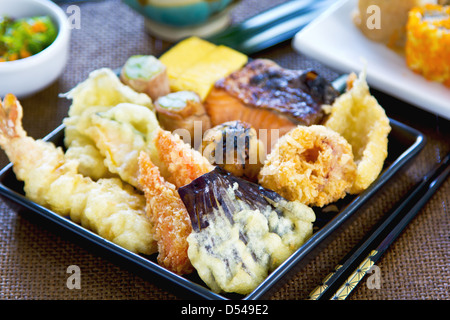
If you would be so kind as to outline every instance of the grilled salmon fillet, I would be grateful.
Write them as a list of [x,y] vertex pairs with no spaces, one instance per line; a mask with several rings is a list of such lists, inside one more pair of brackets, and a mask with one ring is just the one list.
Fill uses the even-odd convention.
[[206,110],[210,117],[212,127],[228,121],[240,120],[248,123],[254,127],[258,133],[258,138],[266,142],[268,153],[277,139],[298,125],[311,125],[321,123],[324,117],[324,112],[321,106],[325,104],[331,105],[339,94],[328,81],[312,71],[284,69],[272,60],[264,59],[257,59],[246,64],[243,68],[216,82],[205,101]]

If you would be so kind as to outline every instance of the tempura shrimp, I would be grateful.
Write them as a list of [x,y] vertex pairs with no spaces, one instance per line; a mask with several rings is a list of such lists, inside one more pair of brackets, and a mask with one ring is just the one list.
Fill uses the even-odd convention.
[[34,139],[28,136],[22,126],[22,107],[14,95],[8,94],[0,104],[0,145],[13,165],[13,169],[17,179],[24,182],[24,190],[27,197],[38,204],[48,208],[61,215],[70,217],[75,222],[97,233],[102,237],[133,252],[145,254],[155,253],[157,249],[156,242],[153,237],[152,226],[145,214],[145,198],[130,186],[123,183],[118,179],[102,179],[96,182],[89,178],[79,174],[77,170],[78,162],[66,159],[62,149],[49,142]]
[[158,243],[158,263],[168,269],[178,274],[187,274],[193,271],[193,267],[188,257],[188,245],[187,238],[192,230],[190,219],[187,210],[178,193],[174,185],[164,180],[161,176],[158,167],[153,164],[148,154],[144,152],[140,152],[139,163],[140,170],[139,181],[144,192],[147,200],[146,212],[154,227],[155,238]]
[[159,157],[164,166],[166,167],[168,172],[166,178],[170,182],[179,188],[190,183],[195,179],[206,173],[212,171],[215,167],[202,154],[183,141],[179,136],[168,131],[161,130],[156,134],[155,146],[158,151]]

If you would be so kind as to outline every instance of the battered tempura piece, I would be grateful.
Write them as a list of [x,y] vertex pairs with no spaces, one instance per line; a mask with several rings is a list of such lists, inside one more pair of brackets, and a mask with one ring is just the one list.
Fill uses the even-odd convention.
[[139,173],[138,157],[141,151],[147,152],[155,164],[159,166],[159,162],[156,149],[154,145],[154,139],[160,127],[154,112],[146,107],[129,103],[121,103],[116,106],[102,112],[97,112],[90,115],[89,119],[90,125],[84,129],[84,134],[93,141],[95,146],[104,159],[104,164],[110,172],[116,174],[124,181],[139,189],[138,177]]
[[320,125],[299,126],[281,138],[268,156],[259,176],[259,182],[263,187],[273,190],[290,201],[297,200],[307,205],[320,207],[343,198],[350,189],[356,176],[356,166],[353,159],[352,147],[342,136],[330,129]]
[[214,166],[199,152],[186,143],[177,135],[165,130],[160,130],[156,136],[155,145],[161,161],[168,172],[165,179],[176,186],[177,189],[191,182],[202,175],[213,170]]
[[76,86],[67,93],[60,96],[73,100],[69,110],[69,116],[82,115],[88,108],[102,106],[110,107],[115,106],[120,103],[132,103],[148,107],[148,108],[153,109],[152,100],[145,94],[139,93],[122,83],[115,73],[111,69],[105,68],[101,68],[91,72],[86,80]]
[[97,112],[105,111],[121,103],[130,103],[143,106],[149,109],[154,109],[150,99],[145,93],[138,93],[122,83],[115,73],[111,69],[105,68],[101,68],[90,73],[88,78],[65,94],[60,96],[73,100],[67,116],[62,122],[66,125],[64,142],[67,149],[66,156],[79,162],[79,169],[81,173],[96,180],[98,179],[113,176],[103,162],[105,158],[97,148],[91,138],[86,135],[86,129],[92,125],[91,120],[91,115]]
[[13,95],[7,95],[2,103],[0,99],[0,144],[12,163],[17,179],[24,182],[24,190],[27,197],[38,204],[46,207],[63,216],[70,216],[71,220],[97,233],[102,237],[133,252],[145,254],[155,253],[157,249],[156,242],[153,237],[152,226],[144,211],[145,198],[129,186],[124,185],[119,179],[103,179],[96,182],[89,178],[77,173],[78,162],[65,158],[62,148],[57,148],[54,144],[40,140],[35,140],[27,135],[22,126],[22,108],[19,102]]
[[187,255],[188,247],[187,237],[192,231],[188,213],[174,185],[167,182],[162,178],[157,167],[152,163],[148,154],[141,152],[139,158],[139,166],[140,170],[139,181],[146,197],[146,212],[154,227],[155,238],[157,241],[159,254],[157,259],[159,264],[172,271],[178,274],[187,274],[192,272],[193,268]]
[[357,166],[356,176],[352,187],[349,192],[356,195],[364,190],[377,178],[381,171],[388,153],[388,136],[391,129],[388,118],[384,110],[378,103],[375,97],[370,94],[369,87],[365,78],[366,76],[364,72],[357,77],[353,74],[350,78],[348,91],[342,95],[333,103],[330,116],[325,123],[325,126],[337,132],[347,140],[351,144],[355,162]]
[[189,246],[188,255],[199,275],[212,290],[247,294],[252,291],[275,269],[303,244],[312,234],[315,215],[312,209],[297,201],[288,201],[272,191],[233,175],[216,166],[213,171],[203,175],[189,184],[179,189],[179,194],[189,213],[191,220],[193,231],[188,237]]
[[93,107],[79,116],[66,117],[63,121],[65,126],[64,135],[64,143],[67,148],[65,154],[66,159],[73,159],[79,163],[78,172],[95,180],[103,178],[108,178],[114,176],[108,169],[104,163],[105,158],[96,147],[94,142],[86,134],[86,129],[92,125],[91,120],[92,114],[109,109],[107,107]]

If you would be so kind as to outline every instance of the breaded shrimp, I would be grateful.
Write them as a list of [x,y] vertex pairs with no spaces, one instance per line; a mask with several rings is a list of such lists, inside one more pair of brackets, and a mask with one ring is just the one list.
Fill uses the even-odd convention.
[[173,184],[178,188],[188,184],[200,176],[213,170],[214,166],[199,152],[186,143],[177,135],[165,130],[160,130],[156,136],[155,143],[156,148],[158,151],[159,157],[168,172],[166,178],[169,182]]
[[152,226],[145,214],[145,199],[143,195],[137,193],[131,186],[123,184],[120,179],[102,179],[96,182],[78,173],[78,162],[66,159],[62,149],[49,142],[34,139],[28,136],[22,126],[22,108],[16,97],[10,94],[5,97],[3,104],[0,98],[0,145],[12,163],[17,179],[24,182],[24,190],[27,197],[33,201],[63,216],[69,216],[71,220],[95,232],[104,238],[133,252],[145,254],[151,254],[156,252],[157,246],[153,237]]
[[152,162],[149,155],[145,152],[141,152],[139,158],[139,167],[140,169],[139,180],[141,187],[145,194],[147,203],[146,209],[147,215],[150,219],[154,227],[155,238],[158,243],[158,248],[159,254],[157,259],[159,264],[172,271],[178,274],[187,274],[192,272],[193,268],[187,254],[188,248],[187,238],[191,232],[192,228],[189,216],[185,206],[180,197],[174,185],[164,180],[161,176],[158,168]]

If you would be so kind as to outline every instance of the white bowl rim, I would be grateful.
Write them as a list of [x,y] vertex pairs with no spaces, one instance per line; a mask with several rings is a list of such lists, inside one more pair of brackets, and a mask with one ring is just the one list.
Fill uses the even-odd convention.
[[[64,11],[58,5],[53,2],[49,0],[31,0],[33,2],[41,5],[56,15],[57,19],[58,34],[54,41],[47,47],[43,50],[29,57],[24,58],[12,61],[0,62],[0,71],[13,71],[28,68],[33,65],[38,64],[42,62],[41,60],[45,59],[46,55],[51,53],[53,51],[57,50],[60,45],[64,45],[64,42],[68,40],[70,36],[70,30],[69,26],[68,19]],[[15,0],[16,1],[30,2],[30,0]]]

